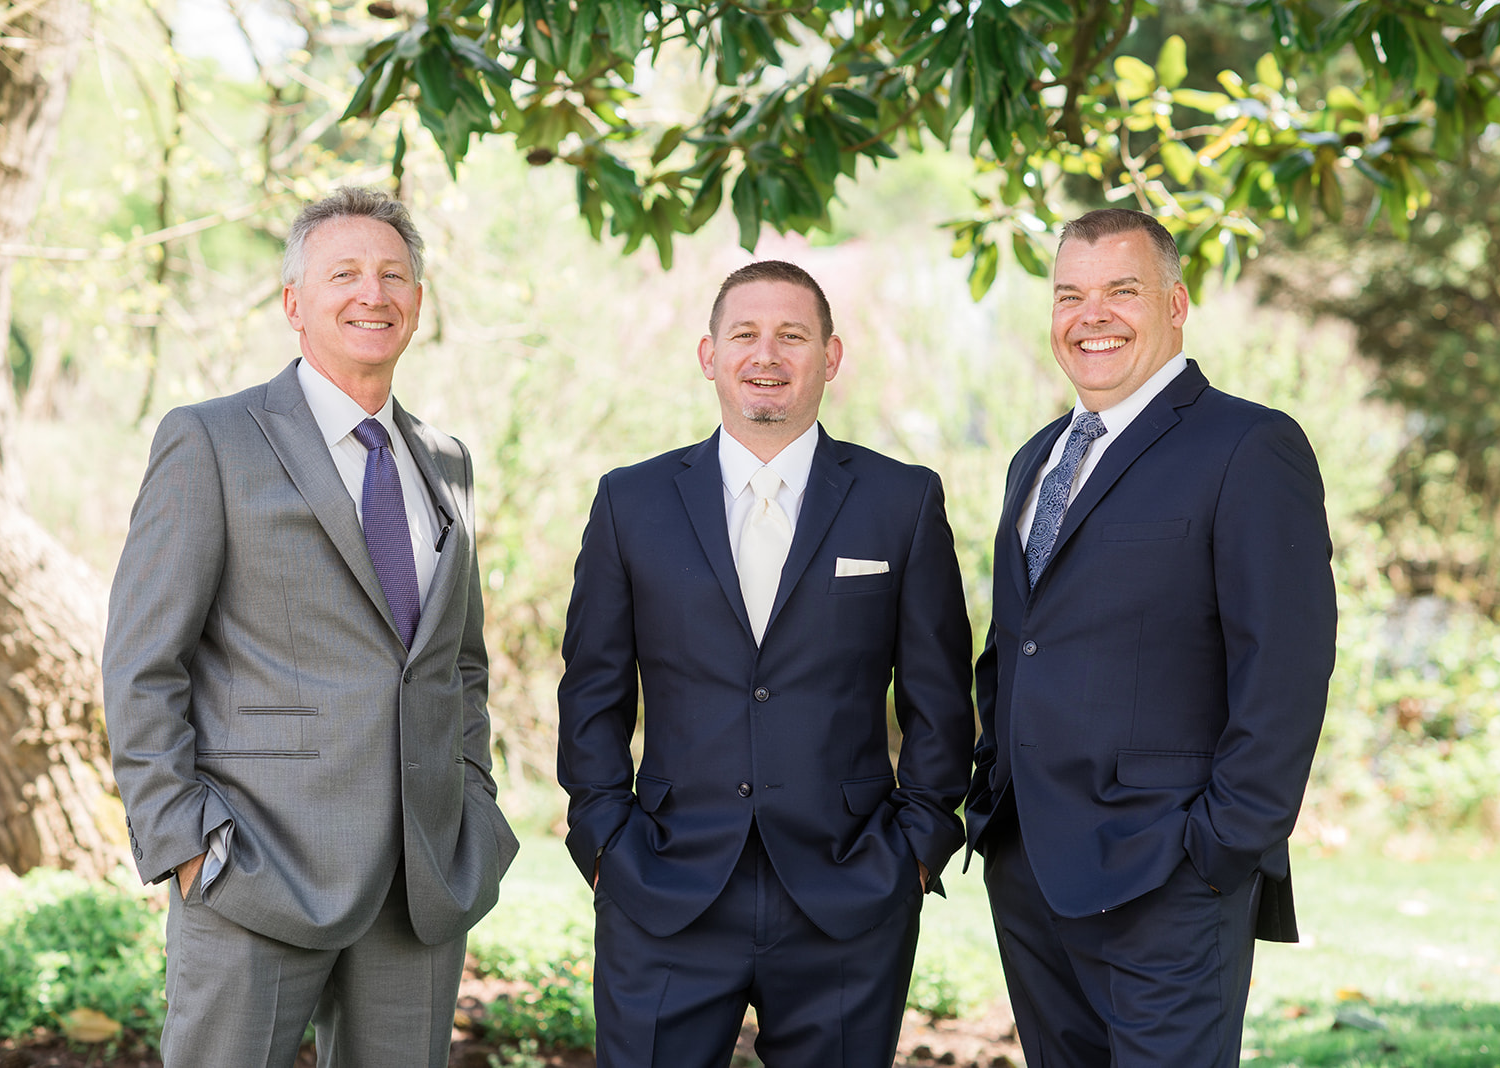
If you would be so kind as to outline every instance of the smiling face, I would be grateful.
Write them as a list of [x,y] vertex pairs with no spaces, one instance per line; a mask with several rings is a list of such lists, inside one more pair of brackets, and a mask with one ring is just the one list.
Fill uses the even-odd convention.
[[1051,340],[1055,358],[1079,392],[1080,399],[1092,412],[1108,409],[1126,399],[1182,349],[1182,328],[1188,314],[1188,295],[1182,283],[1165,281],[1148,236],[1140,230],[1105,237],[1093,245],[1077,238],[1063,242],[1055,261]]
[[423,289],[414,277],[407,247],[393,226],[364,216],[344,216],[320,224],[306,239],[303,278],[284,287],[283,300],[287,320],[299,334],[302,354],[323,375],[361,403],[378,396],[377,410],[388,392],[395,365],[417,327]]
[[737,285],[725,294],[716,334],[702,338],[697,351],[704,376],[715,383],[725,429],[764,461],[769,459],[815,423],[825,384],[835,377],[842,358],[842,343],[836,334],[822,341],[818,305],[811,290],[791,282],[764,280]]

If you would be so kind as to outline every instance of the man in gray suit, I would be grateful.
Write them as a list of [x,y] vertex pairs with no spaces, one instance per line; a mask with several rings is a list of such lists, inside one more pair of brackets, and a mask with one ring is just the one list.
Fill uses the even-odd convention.
[[418,325],[423,244],[403,206],[371,190],[343,189],[302,210],[288,237],[283,269],[285,311],[303,354],[266,385],[167,413],[157,432],[112,591],[104,656],[106,718],[134,856],[143,881],[172,880],[167,932],[167,1018],[161,1045],[166,1066],[291,1066],[309,1020],[315,1025],[320,1065],[392,1068],[445,1065],[468,929],[491,908],[517,843],[494,800],[471,461],[463,445],[410,417],[390,395],[394,367]]

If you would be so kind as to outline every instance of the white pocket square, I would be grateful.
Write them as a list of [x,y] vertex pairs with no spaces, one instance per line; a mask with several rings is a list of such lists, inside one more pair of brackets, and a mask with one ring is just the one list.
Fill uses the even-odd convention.
[[880,574],[886,573],[890,570],[888,562],[883,560],[869,560],[838,557],[836,561],[835,577]]

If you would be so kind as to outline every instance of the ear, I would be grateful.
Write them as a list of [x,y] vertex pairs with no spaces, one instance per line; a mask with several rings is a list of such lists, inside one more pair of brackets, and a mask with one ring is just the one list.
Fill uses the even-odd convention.
[[294,330],[301,332],[302,325],[298,308],[298,303],[296,287],[292,285],[285,285],[283,289],[283,307],[287,320]]
[[697,351],[698,361],[704,377],[712,382],[715,378],[714,365],[714,345],[713,338],[705,334],[699,341]]
[[830,336],[829,340],[825,348],[825,381],[832,381],[838,372],[843,356],[843,347],[841,338],[835,334]]
[[1185,286],[1181,282],[1174,284],[1170,297],[1171,322],[1174,328],[1181,328],[1184,324],[1188,315],[1189,299]]

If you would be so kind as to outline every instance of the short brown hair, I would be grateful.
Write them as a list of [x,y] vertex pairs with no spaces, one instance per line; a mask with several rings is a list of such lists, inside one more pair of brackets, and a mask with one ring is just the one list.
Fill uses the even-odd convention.
[[1091,245],[1107,237],[1134,232],[1144,232],[1150,240],[1164,284],[1170,287],[1182,281],[1180,253],[1174,239],[1169,231],[1150,215],[1136,210],[1123,208],[1107,208],[1089,212],[1065,225],[1060,236],[1058,248],[1070,240],[1076,239]]
[[709,322],[710,336],[716,337],[728,293],[737,286],[764,281],[789,283],[806,289],[814,296],[819,316],[819,325],[824,345],[828,342],[834,330],[830,305],[819,284],[806,270],[789,262],[777,260],[764,260],[751,263],[732,272],[722,283],[712,307]]

